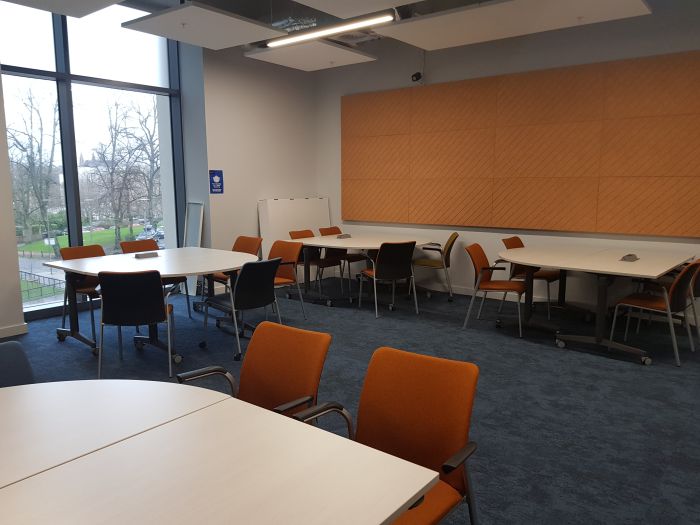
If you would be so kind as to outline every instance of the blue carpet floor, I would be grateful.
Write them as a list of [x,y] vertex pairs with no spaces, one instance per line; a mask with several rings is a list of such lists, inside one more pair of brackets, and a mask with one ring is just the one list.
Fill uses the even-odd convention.
[[[380,306],[380,319],[375,320],[372,302],[368,299],[361,310],[342,301],[333,308],[307,304],[308,320],[303,320],[298,301],[279,299],[285,324],[332,333],[333,341],[322,377],[319,400],[338,400],[354,413],[368,362],[375,347],[386,345],[430,355],[475,362],[481,371],[470,437],[480,446],[470,464],[481,522],[489,524],[700,523],[700,352],[690,353],[684,330],[678,329],[683,367],[673,367],[670,339],[663,323],[642,326],[641,334],[632,336],[630,343],[651,350],[655,364],[645,367],[632,358],[607,355],[590,348],[555,348],[552,335],[526,329],[525,339],[518,339],[513,304],[505,305],[502,328],[495,327],[497,301],[487,302],[483,317],[466,330],[460,330],[468,299],[463,296],[448,304],[444,295],[436,294],[430,299],[420,296],[421,315],[416,318],[411,303],[402,296],[394,313]],[[56,318],[31,322],[29,334],[20,338],[27,350],[38,381],[90,379],[96,376],[96,358],[78,341],[57,342],[54,330],[61,320]],[[201,313],[189,320],[182,297],[175,298],[177,351],[185,358],[175,371],[183,371],[217,363],[238,374],[241,364],[233,360],[234,338],[210,325],[208,349],[197,348],[203,334]],[[124,360],[118,360],[115,328],[107,331],[104,377],[168,381],[166,354],[151,347],[138,351],[128,342],[134,330],[125,329]],[[577,317],[565,320],[575,329],[589,332],[594,328]],[[446,523],[464,523],[467,515],[464,505]],[[225,390],[223,383],[211,380],[201,385]],[[89,316],[81,314],[84,332],[89,332]],[[251,313],[246,320],[259,321],[263,317]]]

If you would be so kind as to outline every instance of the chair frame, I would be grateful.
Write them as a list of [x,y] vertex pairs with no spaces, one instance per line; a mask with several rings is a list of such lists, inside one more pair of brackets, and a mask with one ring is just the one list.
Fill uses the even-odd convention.
[[[506,270],[506,268],[497,266],[490,266],[481,268],[476,281],[474,291],[471,298],[462,328],[463,330],[467,327],[473,307],[475,299],[480,291],[484,292],[477,314],[477,319],[480,320],[483,306],[486,298],[489,291],[485,290],[480,290],[480,286],[484,273],[488,271]],[[512,293],[517,294],[518,298],[517,304],[518,322],[519,337],[522,338],[522,321],[521,308],[522,294],[512,291],[507,291],[503,294]]]
[[[439,253],[442,263],[442,268],[444,272],[449,294],[448,301],[453,302],[454,298],[453,290],[449,273],[450,261],[446,258],[444,246],[440,243],[435,242],[431,242],[421,246],[421,249],[425,251],[434,251]],[[450,253],[459,236],[458,233],[450,248]],[[441,268],[433,268],[437,270]]]

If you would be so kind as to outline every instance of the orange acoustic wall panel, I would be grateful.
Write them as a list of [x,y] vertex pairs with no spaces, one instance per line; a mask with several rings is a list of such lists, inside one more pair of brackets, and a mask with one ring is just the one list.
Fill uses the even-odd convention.
[[668,236],[700,237],[700,216],[697,212],[700,190],[700,51],[533,72],[342,97],[342,214],[344,220],[632,234]]

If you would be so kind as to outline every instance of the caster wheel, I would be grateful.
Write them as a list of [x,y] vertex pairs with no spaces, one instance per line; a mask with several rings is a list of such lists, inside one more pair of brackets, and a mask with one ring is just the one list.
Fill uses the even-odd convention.
[[96,348],[92,348],[91,351],[94,356],[98,356],[99,353],[98,348],[94,347]]
[[181,355],[177,354],[172,355],[172,359],[175,364],[179,364],[181,363],[183,359]]
[[431,292],[426,292],[426,296],[429,300],[432,296]]
[[650,357],[646,357],[646,356],[641,358],[641,364],[645,366],[648,366],[652,364],[652,360]]
[[57,334],[57,338],[59,342],[64,342],[66,339],[66,335],[62,334]]
[[556,346],[561,349],[567,348],[566,347],[566,342],[563,340],[557,338],[555,341]]
[[205,341],[201,341],[198,346],[202,349],[206,349],[207,347],[207,342]]
[[241,361],[241,356],[242,355],[238,354],[234,356],[234,361]]

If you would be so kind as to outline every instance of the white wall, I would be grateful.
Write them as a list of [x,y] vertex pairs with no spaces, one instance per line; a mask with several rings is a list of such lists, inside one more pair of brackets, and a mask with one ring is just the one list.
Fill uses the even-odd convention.
[[209,169],[222,169],[224,173],[224,195],[210,195],[211,247],[229,250],[237,235],[258,235],[257,201],[261,199],[318,196],[315,169],[315,104],[313,75],[244,58],[239,49],[216,51],[204,51],[204,68],[207,148]]
[[[19,280],[19,266],[16,250],[12,249],[0,250],[0,266],[3,272],[4,278],[0,280],[0,338],[15,336],[27,332],[27,327],[24,321]],[[16,246],[13,210],[11,180],[6,133],[6,128],[2,90],[2,79],[0,74],[0,226],[0,245],[7,247],[12,247]]]
[[[650,16],[545,33],[428,53],[424,57],[422,50],[388,39],[368,43],[362,49],[379,57],[376,62],[328,70],[316,74],[317,87],[316,112],[316,169],[319,193],[330,197],[331,218],[334,223],[342,224],[340,217],[340,96],[348,94],[383,90],[411,86],[411,74],[423,69],[425,82],[433,83],[642,56],[700,49],[700,3],[683,0],[649,0],[654,14]],[[501,239],[513,233],[521,235],[526,244],[560,244],[562,235],[489,229],[438,227],[417,227],[392,225],[345,223],[342,228],[350,232],[368,228],[389,232],[410,233],[419,237],[445,241],[452,231],[460,231],[460,240],[453,253],[451,274],[456,290],[466,294],[472,290],[473,272],[463,247],[475,241],[481,244],[493,261],[502,248]],[[687,243],[697,241],[608,236],[602,242],[616,246],[622,243],[633,251],[642,247],[658,246],[687,248]],[[579,302],[593,303],[595,290],[590,281],[591,277],[578,275],[569,280],[568,296]],[[582,244],[601,241],[593,235],[566,235],[568,241]],[[434,281],[434,273],[417,274],[425,286],[440,288],[440,283]],[[545,295],[542,287],[534,292],[541,297]]]

